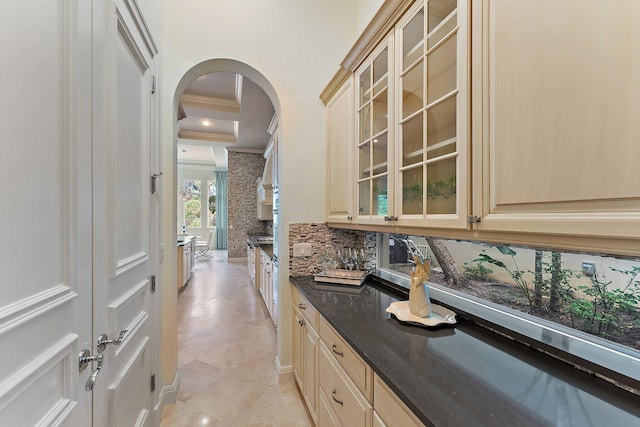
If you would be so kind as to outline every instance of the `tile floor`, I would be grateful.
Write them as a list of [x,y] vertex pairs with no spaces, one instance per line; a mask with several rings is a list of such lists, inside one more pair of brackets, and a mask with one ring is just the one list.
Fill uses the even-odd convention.
[[178,294],[178,364],[181,382],[176,404],[168,405],[163,410],[161,427],[225,426],[311,426],[310,422],[294,382],[278,384],[275,365],[276,341],[275,330],[258,292],[250,283],[246,262],[227,262],[226,251],[214,251],[214,258],[201,258],[196,261],[192,277],[185,288]]

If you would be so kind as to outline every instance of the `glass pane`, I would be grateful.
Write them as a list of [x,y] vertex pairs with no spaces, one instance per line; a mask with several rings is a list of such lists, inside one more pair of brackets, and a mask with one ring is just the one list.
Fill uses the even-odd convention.
[[[428,0],[428,32],[432,33],[440,23],[456,9],[457,4],[457,0]],[[446,26],[446,22],[442,24]]]
[[386,172],[388,167],[387,154],[388,152],[387,133],[384,133],[373,139],[373,175],[375,175]]
[[371,137],[370,126],[371,125],[370,120],[371,120],[370,113],[370,108],[371,104],[367,104],[359,113],[360,131],[360,135],[359,142],[363,142]]
[[432,159],[448,153],[456,152],[456,97],[452,97],[427,111],[427,159]]
[[382,93],[373,100],[373,135],[376,135],[381,132],[387,130],[388,126],[388,101],[387,97],[388,93],[386,89]]
[[370,215],[371,210],[370,207],[370,182],[371,181],[367,180],[359,183],[359,209],[358,211],[360,215]]
[[388,49],[386,48],[373,60],[373,77],[374,87],[373,94],[374,96],[387,87],[388,59]]
[[361,73],[359,77],[360,95],[360,101],[359,106],[364,105],[371,97],[371,71],[369,66]]
[[424,9],[421,9],[403,29],[403,65],[402,69],[404,70],[411,64],[423,55],[424,25]]
[[402,172],[402,214],[423,214],[423,167],[422,166],[408,170]]
[[215,181],[208,181],[208,214],[207,227],[211,228],[215,227],[216,213],[216,197],[217,191]]
[[373,179],[373,211],[375,215],[384,216],[388,215],[388,205],[387,180],[387,176],[385,175],[380,177]]
[[402,165],[405,166],[420,162],[423,160],[423,114],[419,114],[410,120],[402,124],[402,157],[403,161]]
[[184,223],[187,228],[197,228],[202,226],[201,215],[201,199],[200,195],[201,191],[201,180],[196,180],[184,179],[184,186],[185,190],[189,191],[191,195],[189,200],[185,201],[184,210]]
[[420,62],[420,64],[416,65],[412,70],[402,77],[402,106],[403,112],[402,117],[405,118],[423,107],[423,62]]
[[456,214],[456,157],[427,165],[427,214]]
[[437,100],[456,89],[457,85],[456,78],[456,43],[457,37],[454,35],[436,49],[431,52],[427,58],[427,104],[431,103]]
[[371,176],[371,168],[370,147],[370,143],[366,143],[358,148],[359,156],[359,179],[367,178]]

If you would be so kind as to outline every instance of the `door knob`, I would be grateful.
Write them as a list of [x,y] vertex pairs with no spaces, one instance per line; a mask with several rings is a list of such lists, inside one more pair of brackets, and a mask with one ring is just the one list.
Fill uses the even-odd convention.
[[91,356],[89,349],[83,349],[79,355],[79,372],[83,371],[87,367],[90,362],[97,361],[97,366],[87,381],[85,385],[85,391],[92,391],[95,385],[96,379],[102,367],[103,361],[103,355]]
[[101,334],[98,338],[97,345],[97,349],[98,353],[102,353],[106,349],[107,345],[112,344],[119,346],[122,342],[128,330],[125,330],[120,331],[118,338],[113,339],[109,339],[107,334]]

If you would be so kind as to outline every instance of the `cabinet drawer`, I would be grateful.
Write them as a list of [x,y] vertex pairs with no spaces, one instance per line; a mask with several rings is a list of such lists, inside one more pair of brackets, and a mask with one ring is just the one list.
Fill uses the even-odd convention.
[[310,326],[317,331],[318,327],[317,323],[318,314],[314,307],[304,298],[296,288],[292,286],[292,296],[293,304],[298,308],[305,318]]
[[319,326],[319,334],[322,340],[327,346],[332,355],[344,369],[366,398],[371,402],[373,401],[372,372],[371,368],[361,358],[341,337],[328,323],[323,317],[320,317]]
[[375,411],[379,416],[385,425],[391,426],[414,427],[424,427],[424,425],[384,382],[378,375],[374,375],[374,403]]
[[318,425],[316,426],[321,427],[341,427],[341,425],[337,419],[335,413],[330,409],[330,405],[326,399],[323,393],[319,393]]
[[348,376],[336,361],[331,352],[321,340],[320,346],[319,365],[319,379],[320,393],[324,395],[325,400],[334,414],[336,419],[344,426],[355,427],[370,427],[372,420],[372,407]]

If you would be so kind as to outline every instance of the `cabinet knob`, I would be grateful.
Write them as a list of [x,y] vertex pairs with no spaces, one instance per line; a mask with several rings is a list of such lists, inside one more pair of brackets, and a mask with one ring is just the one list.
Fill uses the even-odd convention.
[[304,320],[298,320],[299,325],[302,326],[305,324]]
[[306,306],[304,304],[300,303],[299,302],[298,307],[299,309],[304,310],[306,309]]

